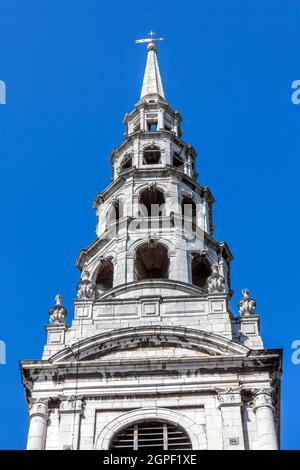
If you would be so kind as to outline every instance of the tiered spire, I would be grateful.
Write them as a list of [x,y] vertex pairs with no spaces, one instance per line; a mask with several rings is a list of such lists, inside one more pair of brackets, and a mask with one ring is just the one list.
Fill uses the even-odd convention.
[[163,38],[156,38],[155,34],[152,30],[149,34],[150,37],[146,39],[137,40],[136,43],[148,43],[148,50],[146,66],[140,99],[142,99],[146,96],[152,94],[157,94],[163,98],[165,98],[157,58],[156,46],[154,42],[155,41],[163,40]]

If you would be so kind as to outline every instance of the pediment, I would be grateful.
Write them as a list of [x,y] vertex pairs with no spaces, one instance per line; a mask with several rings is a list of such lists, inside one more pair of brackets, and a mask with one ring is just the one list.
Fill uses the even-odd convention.
[[125,361],[134,359],[141,360],[145,359],[150,360],[154,359],[191,358],[197,358],[206,357],[210,355],[203,351],[181,347],[175,346],[153,346],[151,347],[141,347],[112,352],[99,356],[100,360],[108,361],[121,360]]
[[177,357],[188,354],[192,357],[211,356],[246,356],[250,350],[246,347],[221,336],[203,331],[179,327],[153,326],[146,326],[135,328],[125,328],[94,336],[81,341],[59,352],[48,360],[53,363],[71,361],[104,360],[111,357],[122,359],[137,357],[147,352],[150,358],[163,354],[169,357],[173,354]]

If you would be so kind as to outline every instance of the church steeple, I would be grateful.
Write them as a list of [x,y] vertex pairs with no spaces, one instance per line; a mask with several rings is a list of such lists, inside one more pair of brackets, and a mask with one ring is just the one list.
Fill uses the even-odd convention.
[[157,55],[155,41],[160,41],[164,39],[155,37],[155,33],[151,32],[149,34],[150,38],[136,40],[137,43],[144,43],[148,44],[147,59],[140,99],[135,106],[132,112],[126,114],[124,118],[124,123],[126,126],[125,136],[128,137],[138,132],[147,133],[163,132],[171,133],[179,138],[182,136],[181,123],[181,117],[179,113],[171,108],[165,98],[162,82],[157,59]]
[[146,96],[155,94],[161,96],[159,97],[165,98],[157,57],[157,53],[156,46],[154,41],[159,41],[164,39],[162,38],[156,38],[155,34],[152,30],[149,34],[150,38],[138,40],[135,41],[138,43],[148,43],[148,48],[147,59],[143,82],[140,99],[142,100]]
[[146,96],[152,94],[157,94],[164,98],[165,98],[158,63],[157,56],[156,47],[154,43],[150,43],[148,46],[148,50],[146,66],[145,71],[142,88],[140,99],[142,99]]
[[80,272],[72,324],[66,323],[66,310],[61,304],[61,296],[57,296],[55,305],[49,311],[51,323],[46,327],[47,338],[42,361],[22,361],[21,368],[29,410],[30,424],[27,449],[137,450],[141,448],[175,451],[214,449],[254,449],[276,450],[278,446],[276,426],[279,420],[279,379],[281,371],[281,355],[279,350],[263,349],[255,301],[245,289],[238,306],[240,315],[235,318],[229,306],[231,296],[230,267],[232,256],[226,243],[217,241],[213,236],[212,213],[213,197],[209,189],[198,182],[196,168],[196,152],[192,146],[182,140],[181,117],[165,100],[157,61],[154,32],[148,39],[138,40],[149,45],[141,98],[124,120],[126,126],[125,139],[111,154],[113,181],[95,197],[97,239],[80,251],[76,264]]

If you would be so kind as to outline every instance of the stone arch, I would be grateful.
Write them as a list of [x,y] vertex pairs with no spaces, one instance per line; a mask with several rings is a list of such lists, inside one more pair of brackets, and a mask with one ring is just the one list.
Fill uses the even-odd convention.
[[60,351],[50,358],[50,362],[58,363],[70,360],[76,360],[83,361],[104,356],[116,350],[129,349],[145,344],[155,347],[158,345],[175,345],[179,347],[189,348],[198,351],[203,352],[210,356],[246,356],[249,352],[249,348],[242,345],[222,336],[215,334],[189,328],[174,326],[168,326],[155,325],[151,326],[143,326],[132,328],[123,328],[104,333],[84,339],[76,343],[72,344],[72,350],[68,347]]
[[114,263],[116,258],[116,253],[115,251],[111,246],[108,252],[105,251],[105,256],[101,255],[94,259],[88,264],[90,265],[85,265],[85,269],[89,272],[90,278],[91,281],[95,283],[96,282],[96,278],[100,267],[101,267],[101,263],[103,259],[107,259]]
[[126,153],[122,158],[120,162],[119,169],[120,172],[125,171],[130,168],[132,168],[133,164],[133,157],[132,153]]
[[105,213],[105,219],[107,226],[108,229],[114,227],[116,231],[117,232],[118,232],[120,220],[122,218],[123,214],[122,215],[123,207],[122,199],[119,195],[119,197],[115,197],[111,200],[109,205]]
[[[134,196],[139,198],[141,192],[148,188],[149,186],[149,182],[145,183],[138,186],[134,189]],[[165,197],[167,196],[167,185],[160,184],[159,182],[154,181],[152,184],[154,185],[156,189],[164,193]]]
[[192,228],[195,229],[197,222],[197,207],[194,196],[191,194],[184,195],[184,193],[181,197],[181,207],[182,225],[188,227],[187,222],[188,224],[188,220],[192,225]]
[[96,293],[96,297],[98,297],[104,292],[105,292],[113,287],[114,265],[111,257],[101,258],[99,265],[93,274],[94,281],[96,286],[95,289]]
[[184,168],[185,160],[183,156],[178,151],[174,151],[172,154],[172,165],[178,169],[182,169],[181,170]]
[[195,252],[192,256],[191,266],[192,280],[192,284],[202,288],[205,288],[207,284],[207,278],[211,275],[212,271],[211,264],[206,256]]
[[138,193],[139,212],[141,216],[150,217],[154,216],[158,217],[162,216],[165,211],[165,193],[163,189],[159,188],[155,185],[148,185]]
[[136,281],[151,279],[165,279],[169,278],[170,258],[168,249],[162,244],[155,240],[148,239],[148,242],[144,243],[137,248],[135,252],[134,263],[134,276]]
[[146,420],[137,422],[129,425],[114,434],[109,446],[110,450],[124,449],[131,450],[147,450],[155,448],[156,451],[163,450],[175,451],[182,450],[192,450],[191,442],[188,436],[181,426],[165,421],[157,419],[153,420]]
[[180,426],[185,432],[190,439],[193,450],[203,450],[207,449],[207,441],[205,432],[203,426],[197,423],[190,418],[179,412],[166,408],[160,408],[151,407],[147,408],[142,408],[123,413],[119,416],[107,424],[100,432],[96,438],[95,443],[95,450],[108,450],[114,435],[129,425],[148,420],[159,420]]
[[157,164],[161,163],[162,152],[161,147],[155,144],[151,144],[144,147],[143,148],[143,164],[146,165],[150,165]]
[[[138,240],[134,240],[128,247],[128,253],[132,255],[134,255],[137,249],[142,245],[149,242],[149,237],[147,238],[143,238]],[[169,252],[175,251],[174,250],[175,248],[173,243],[169,240],[159,238],[159,239],[156,240],[162,245],[164,245]]]

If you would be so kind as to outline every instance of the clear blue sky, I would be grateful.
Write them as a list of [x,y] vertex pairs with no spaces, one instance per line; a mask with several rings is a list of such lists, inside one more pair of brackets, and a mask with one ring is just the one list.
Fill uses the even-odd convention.
[[190,1],[166,0],[160,2],[79,0],[0,0],[0,78],[7,84],[7,105],[0,105],[0,137],[2,221],[1,317],[0,338],[7,343],[7,365],[1,367],[0,447],[14,449],[25,448],[27,421],[23,389],[20,380],[18,359],[40,359],[45,338],[44,329],[55,294],[62,293],[71,319],[78,275],[74,263],[80,248],[88,245],[95,238],[95,215],[91,205],[95,194],[110,182],[109,152],[123,140],[123,117],[138,99],[145,62],[145,47],[134,43],[134,39],[142,37],[151,29],[167,39],[159,48],[159,60],[166,96],[172,106],[183,115],[184,140],[193,145],[198,153],[199,182],[210,187],[215,197],[214,218],[216,239],[227,241],[235,257],[232,266],[232,284],[235,292],[232,304],[234,313],[243,287],[247,287],[256,299],[261,319],[261,329],[266,348],[284,347],[284,371],[282,387],[282,445],[283,449],[300,448],[299,425],[300,418],[299,403],[300,367],[291,363],[291,342],[300,338],[299,279],[299,249],[297,239],[299,231],[300,107],[291,103],[291,82],[300,78],[299,46],[300,42],[300,0],[194,0]]

